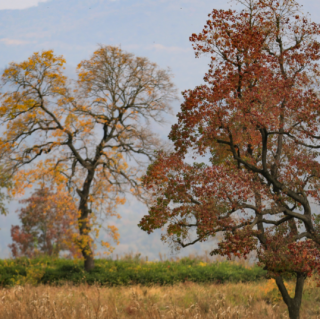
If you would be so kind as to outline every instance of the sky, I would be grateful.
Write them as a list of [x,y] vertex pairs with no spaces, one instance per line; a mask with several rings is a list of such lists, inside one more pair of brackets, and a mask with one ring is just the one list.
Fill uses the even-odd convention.
[[[0,70],[5,68],[11,61],[20,62],[26,59],[34,52],[51,49],[57,54],[62,55],[67,59],[67,74],[72,77],[76,66],[82,59],[88,59],[99,44],[108,45],[119,45],[123,49],[139,56],[145,56],[163,68],[170,67],[174,76],[173,80],[180,92],[187,89],[191,89],[203,82],[203,77],[208,68],[209,57],[195,58],[189,39],[191,34],[201,32],[209,13],[214,9],[227,9],[236,7],[234,3],[221,0],[61,0],[0,0]],[[160,232],[148,235],[137,227],[142,216],[147,214],[147,207],[130,197],[125,205],[119,208],[120,220],[108,220],[107,223],[116,225],[120,231],[120,243],[116,248],[113,255],[139,252],[150,260],[159,258],[159,252],[171,256],[170,249],[160,241]],[[19,208],[18,199],[9,204],[9,215],[0,217],[0,259],[11,256],[7,245],[11,243],[10,226],[20,224],[15,211]],[[320,23],[320,2],[313,0],[299,1],[304,7],[304,12],[310,12],[311,20]],[[215,241],[186,248],[180,252],[179,257],[194,253],[202,254],[215,248]],[[176,120],[175,116],[167,115],[168,125],[161,127],[156,127],[156,131],[166,140],[170,127]],[[181,100],[173,105],[175,115],[179,111]]]
[[0,3],[0,10],[8,9],[12,9],[16,10],[29,8],[30,7],[37,6],[40,2],[44,2],[47,0],[12,0],[8,1],[4,0],[1,0]]

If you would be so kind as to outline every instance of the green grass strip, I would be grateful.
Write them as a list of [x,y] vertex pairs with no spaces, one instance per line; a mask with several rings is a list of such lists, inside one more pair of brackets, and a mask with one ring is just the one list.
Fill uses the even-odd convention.
[[231,262],[221,262],[205,263],[196,259],[184,258],[178,261],[146,262],[139,260],[122,260],[116,261],[108,259],[97,259],[95,262],[95,269],[90,272],[85,272],[83,268],[83,262],[79,260],[56,259],[45,257],[32,259],[21,258],[6,260],[0,260],[0,285],[4,287],[17,285],[30,284],[63,284],[67,282],[71,283],[75,285],[83,283],[92,284],[99,284],[107,286],[130,285],[140,284],[143,285],[171,285],[182,282],[189,281],[197,283],[205,283],[246,282],[258,281],[266,277],[266,271],[257,266],[247,267]]

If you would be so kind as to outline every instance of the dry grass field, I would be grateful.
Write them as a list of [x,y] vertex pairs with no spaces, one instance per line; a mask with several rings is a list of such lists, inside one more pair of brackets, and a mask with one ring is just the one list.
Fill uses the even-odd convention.
[[[0,290],[0,318],[11,319],[44,319],[48,318],[67,319],[100,319],[104,318],[111,319],[126,318],[153,319],[164,318],[168,319],[215,318],[223,319],[244,318],[265,319],[288,318],[285,306],[275,288],[275,283],[271,280],[262,282],[243,284],[245,283],[216,285],[200,285],[192,283],[186,283],[173,286],[160,286],[147,287],[139,286],[110,288],[84,285],[80,286],[65,285],[60,287],[40,286],[18,286]],[[320,318],[320,293],[314,281],[309,280],[306,285],[302,309],[302,319]],[[292,290],[290,282],[287,287]]]

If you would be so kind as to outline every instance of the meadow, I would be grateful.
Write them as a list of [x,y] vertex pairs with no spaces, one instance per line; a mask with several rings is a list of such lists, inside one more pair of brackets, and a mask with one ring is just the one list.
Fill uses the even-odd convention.
[[[188,282],[164,286],[155,285],[148,287],[137,285],[133,286],[103,287],[96,285],[82,285],[76,286],[67,284],[57,287],[45,285],[34,286],[28,285],[0,289],[0,318],[13,319],[42,319],[49,318],[82,319],[98,319],[106,318],[110,319],[131,318],[151,319],[164,318],[170,319],[213,318],[226,319],[245,318],[264,319],[288,318],[286,308],[275,288],[273,280],[265,280],[260,282],[242,283],[208,284],[199,284]],[[320,295],[314,281],[309,280],[306,285],[301,312],[301,319],[311,319],[320,318],[320,309],[319,305]]]
[[[81,262],[71,260],[47,258],[0,260],[0,318],[12,319],[47,318],[90,319],[108,318],[112,319],[129,318],[153,319],[160,318],[176,319],[207,318],[288,318],[287,309],[281,298],[273,279],[268,279],[264,270],[243,260],[233,261],[216,260],[211,262],[207,257],[191,256],[179,259],[150,262],[138,255],[128,255],[119,260],[101,259],[96,260],[96,269],[88,274],[84,273]],[[301,319],[320,318],[320,293],[315,279],[311,278],[306,281],[301,312]],[[292,295],[294,291],[294,283],[288,279],[286,284]]]

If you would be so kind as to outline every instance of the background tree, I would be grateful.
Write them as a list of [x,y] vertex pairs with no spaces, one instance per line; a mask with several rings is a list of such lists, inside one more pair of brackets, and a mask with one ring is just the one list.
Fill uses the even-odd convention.
[[73,235],[76,230],[78,212],[76,204],[67,192],[54,192],[47,187],[43,187],[35,191],[28,199],[20,200],[19,203],[27,205],[19,210],[19,218],[23,226],[11,226],[11,235],[13,243],[9,245],[13,256],[18,257],[25,256],[29,258],[41,255],[54,256],[59,256],[60,251],[69,251],[73,257],[79,254],[78,249],[73,242]]
[[[45,170],[54,177],[57,183],[63,183],[78,200],[79,217],[78,221],[79,235],[75,240],[80,248],[83,256],[85,269],[90,271],[94,266],[91,232],[95,231],[98,236],[100,224],[94,227],[99,212],[105,216],[116,215],[115,207],[125,201],[119,195],[129,191],[139,197],[141,193],[139,178],[143,169],[142,156],[149,160],[154,155],[154,151],[160,144],[160,140],[149,130],[149,120],[163,122],[162,114],[170,110],[169,102],[175,98],[175,89],[170,79],[170,71],[160,69],[146,58],[136,57],[116,47],[102,46],[88,59],[78,65],[78,82],[68,81],[62,72],[65,61],[61,56],[55,56],[51,50],[34,54],[27,61],[20,63],[12,63],[3,73],[3,84],[6,91],[3,95],[0,110],[1,121],[6,128],[0,141],[0,152],[1,160],[7,163],[6,169],[14,178],[14,194],[37,182],[37,173]],[[109,226],[110,233],[117,242],[118,238],[117,228]],[[108,242],[101,243],[112,250]]]
[[[275,279],[284,301],[288,307],[290,318],[298,318],[305,278],[320,269],[319,237],[319,194],[320,188],[319,161],[319,108],[320,102],[318,92],[320,45],[317,41],[320,26],[301,14],[299,5],[294,1],[248,0],[239,2],[246,7],[240,12],[219,10],[213,10],[202,32],[191,37],[197,57],[201,53],[208,53],[211,57],[210,67],[204,78],[206,84],[184,92],[184,102],[178,115],[178,123],[173,126],[169,137],[175,144],[176,153],[170,154],[160,152],[156,161],[150,167],[143,181],[154,199],[148,213],[140,223],[140,227],[150,233],[155,229],[167,225],[167,232],[161,237],[178,247],[185,247],[215,236],[217,232],[224,232],[224,239],[211,254],[245,256],[252,250],[256,249],[261,263]],[[283,277],[287,274],[293,274],[296,279],[295,297],[291,297],[284,284]],[[184,159],[191,150],[195,156],[208,156],[208,163],[190,164]],[[190,239],[190,229],[195,229],[196,238]]]

